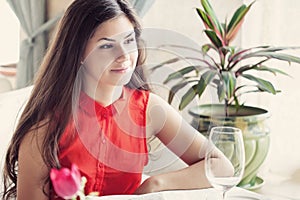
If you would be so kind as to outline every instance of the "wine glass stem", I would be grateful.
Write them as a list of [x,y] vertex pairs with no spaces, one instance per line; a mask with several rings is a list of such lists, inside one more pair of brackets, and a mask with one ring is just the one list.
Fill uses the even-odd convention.
[[222,200],[225,200],[226,196],[226,191],[223,191],[222,194]]

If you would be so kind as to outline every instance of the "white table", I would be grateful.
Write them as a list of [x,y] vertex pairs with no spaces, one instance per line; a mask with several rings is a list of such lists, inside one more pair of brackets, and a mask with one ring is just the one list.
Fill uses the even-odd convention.
[[[221,198],[220,193],[216,190],[212,188],[208,188],[210,189],[192,190],[180,190],[166,191],[160,192],[141,195],[117,195],[98,197],[89,197],[88,200],[217,200]],[[243,200],[243,199],[248,200],[271,200],[271,199],[262,195],[243,189],[236,187],[229,191],[227,195],[228,199]]]

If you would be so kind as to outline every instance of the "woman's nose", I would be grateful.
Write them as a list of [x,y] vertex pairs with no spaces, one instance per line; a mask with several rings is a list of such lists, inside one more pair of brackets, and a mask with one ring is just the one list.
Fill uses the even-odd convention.
[[130,56],[128,50],[126,50],[121,44],[119,47],[116,61],[119,62],[123,62],[129,60]]

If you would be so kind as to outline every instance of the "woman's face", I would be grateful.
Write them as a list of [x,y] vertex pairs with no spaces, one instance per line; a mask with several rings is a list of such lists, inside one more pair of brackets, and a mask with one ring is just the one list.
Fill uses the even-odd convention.
[[111,86],[124,85],[128,83],[136,66],[138,54],[137,44],[133,25],[125,16],[121,15],[122,16],[109,20],[98,26],[93,36],[88,41],[84,54],[83,62],[84,70],[84,84],[92,84],[96,87],[100,84],[109,85]]

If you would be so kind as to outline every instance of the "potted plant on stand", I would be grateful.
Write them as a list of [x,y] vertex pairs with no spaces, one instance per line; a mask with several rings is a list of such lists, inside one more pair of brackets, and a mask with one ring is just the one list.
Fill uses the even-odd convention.
[[[289,63],[300,63],[300,58],[283,52],[288,49],[294,49],[294,47],[283,47],[261,46],[243,49],[244,48],[232,46],[231,43],[237,34],[243,22],[245,16],[253,4],[240,6],[234,13],[231,19],[224,23],[220,23],[211,5],[208,0],[201,0],[201,4],[204,9],[198,8],[196,9],[205,27],[204,31],[210,42],[202,46],[202,49],[192,49],[189,47],[174,45],[163,45],[178,48],[183,48],[203,53],[201,57],[194,58],[192,57],[184,58],[198,60],[200,64],[184,67],[168,75],[164,83],[177,80],[176,84],[171,87],[169,94],[169,103],[171,103],[176,93],[182,89],[188,87],[188,89],[181,99],[179,106],[179,110],[183,110],[194,98],[201,98],[202,94],[208,87],[213,88],[217,95],[220,103],[216,104],[197,105],[196,107],[192,107],[189,112],[193,117],[192,125],[202,133],[207,135],[210,128],[217,125],[234,126],[242,129],[244,139],[246,156],[246,166],[243,178],[238,186],[250,189],[256,186],[264,180],[257,177],[257,172],[267,155],[270,143],[269,130],[265,122],[269,116],[269,112],[262,108],[247,106],[242,103],[240,99],[244,94],[261,92],[265,92],[273,94],[280,92],[274,88],[273,84],[259,75],[265,72],[287,75],[285,72],[273,67],[269,67],[271,60],[285,61]],[[182,58],[172,58],[152,68],[153,71],[165,65],[174,63],[184,59]]]

